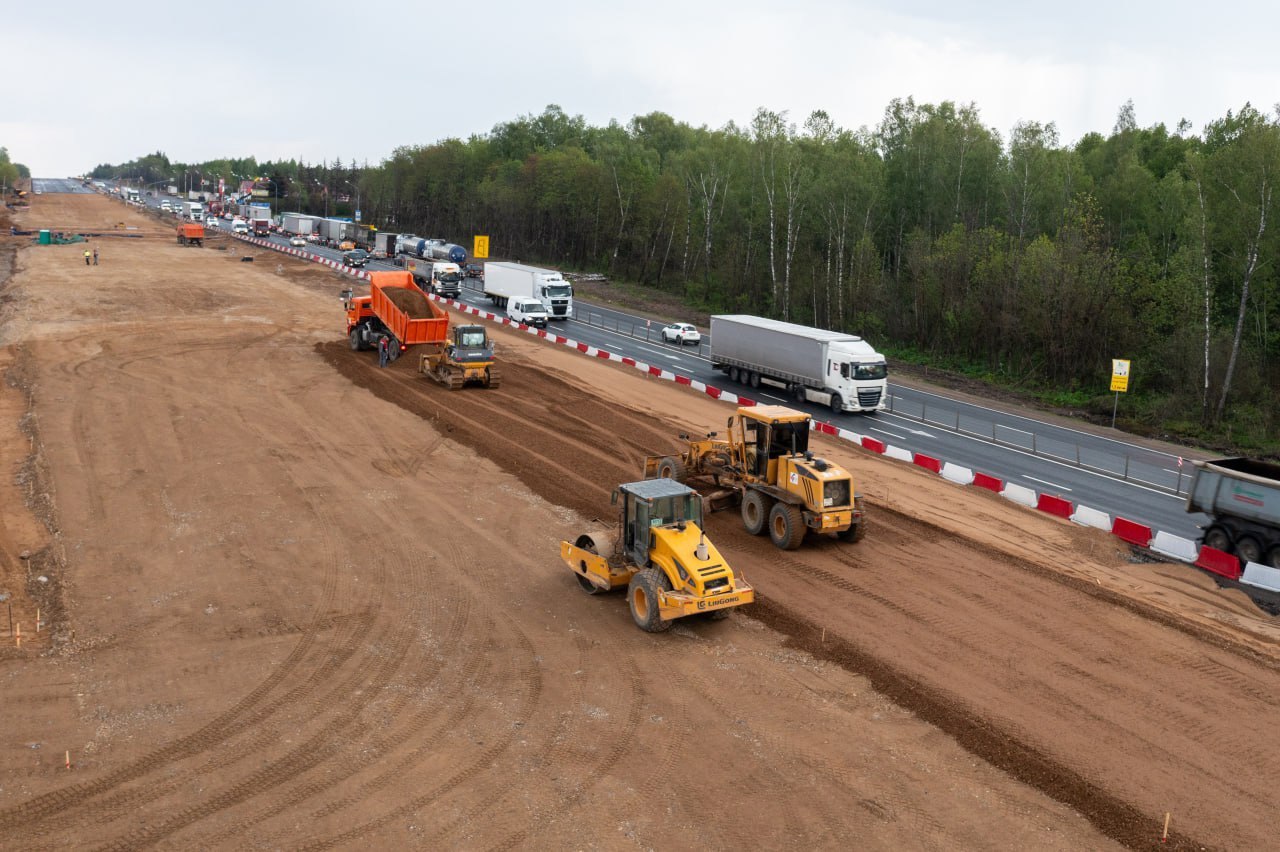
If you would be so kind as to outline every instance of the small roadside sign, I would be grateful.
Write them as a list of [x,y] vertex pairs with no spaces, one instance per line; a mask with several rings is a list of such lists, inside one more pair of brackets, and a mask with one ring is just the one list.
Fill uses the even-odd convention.
[[480,259],[487,259],[489,255],[489,237],[486,235],[476,235],[474,238],[474,244],[473,257]]
[[1126,359],[1113,359],[1113,365],[1110,389],[1113,392],[1127,392],[1130,374],[1130,361]]
[[361,210],[357,209],[354,212],[354,221],[358,223],[361,222],[362,215]]

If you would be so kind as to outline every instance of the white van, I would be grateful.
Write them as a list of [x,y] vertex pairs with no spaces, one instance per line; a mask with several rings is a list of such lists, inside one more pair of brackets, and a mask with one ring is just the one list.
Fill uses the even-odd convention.
[[529,297],[514,297],[508,300],[507,309],[507,316],[514,322],[541,328],[546,328],[548,321],[548,315],[543,305],[539,300]]

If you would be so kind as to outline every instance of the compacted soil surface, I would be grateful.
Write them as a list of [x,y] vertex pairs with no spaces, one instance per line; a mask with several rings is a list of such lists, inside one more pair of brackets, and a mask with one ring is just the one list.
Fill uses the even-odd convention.
[[1136,561],[1113,540],[824,437],[812,442],[818,454],[851,469],[870,506],[869,535],[858,545],[811,537],[787,553],[746,533],[733,510],[708,516],[708,534],[760,597],[723,622],[683,619],[664,635],[637,630],[620,595],[585,596],[559,558],[558,541],[613,523],[612,487],[639,478],[645,455],[675,451],[677,432],[721,429],[730,408],[694,391],[495,325],[503,386],[450,391],[418,374],[413,353],[380,370],[375,353],[349,350],[338,294],[349,281],[326,269],[216,236],[202,248],[179,247],[170,227],[103,197],[44,194],[14,220],[21,226],[122,230],[142,237],[95,237],[101,265],[85,267],[80,246],[37,246],[5,236],[0,256],[0,548],[0,836],[21,849],[88,848],[954,848],[958,849],[1263,848],[1273,846],[1279,764],[1270,745],[1280,727],[1280,628],[1238,592],[1223,591],[1190,567]]

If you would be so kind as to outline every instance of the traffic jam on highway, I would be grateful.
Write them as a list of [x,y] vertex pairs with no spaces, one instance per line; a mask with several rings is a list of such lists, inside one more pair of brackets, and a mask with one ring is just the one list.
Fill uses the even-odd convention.
[[924,456],[985,473],[1012,486],[1090,508],[1108,518],[1128,518],[1181,540],[1207,543],[1246,559],[1280,568],[1280,518],[1226,521],[1215,512],[1212,500],[1190,499],[1197,467],[1182,455],[1159,451],[1095,430],[1080,430],[973,401],[965,401],[889,381],[886,359],[861,337],[757,317],[735,315],[713,316],[706,334],[689,322],[658,320],[575,299],[572,281],[554,270],[497,261],[476,262],[461,245],[442,239],[381,232],[357,221],[289,212],[273,215],[269,206],[248,195],[235,199],[206,195],[139,197],[137,190],[116,189],[115,193],[166,214],[294,250],[359,271],[409,271],[423,292],[537,328],[556,327],[577,342],[639,360],[706,385],[736,391],[758,402],[785,404],[847,431]]

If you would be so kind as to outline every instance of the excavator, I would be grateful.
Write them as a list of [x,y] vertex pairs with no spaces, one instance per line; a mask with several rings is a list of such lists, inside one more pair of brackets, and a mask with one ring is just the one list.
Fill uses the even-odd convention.
[[594,595],[625,587],[633,620],[644,631],[656,633],[669,629],[675,619],[702,614],[713,620],[727,618],[731,609],[754,602],[754,590],[743,577],[736,575],[702,529],[702,500],[697,492],[669,478],[620,484],[613,492],[612,503],[619,506],[619,521],[616,529],[582,534],[572,543],[560,541],[561,556],[584,592]]
[[782,550],[798,549],[808,531],[834,535],[842,541],[857,542],[865,537],[866,521],[863,497],[854,492],[851,473],[832,463],[817,457],[807,448],[812,419],[808,414],[778,405],[740,407],[727,421],[727,437],[721,440],[714,431],[701,440],[679,435],[688,447],[678,455],[647,457],[645,463],[645,477],[700,481],[716,489],[706,496],[712,510],[740,505],[744,526],[753,536],[768,532],[773,543]]

